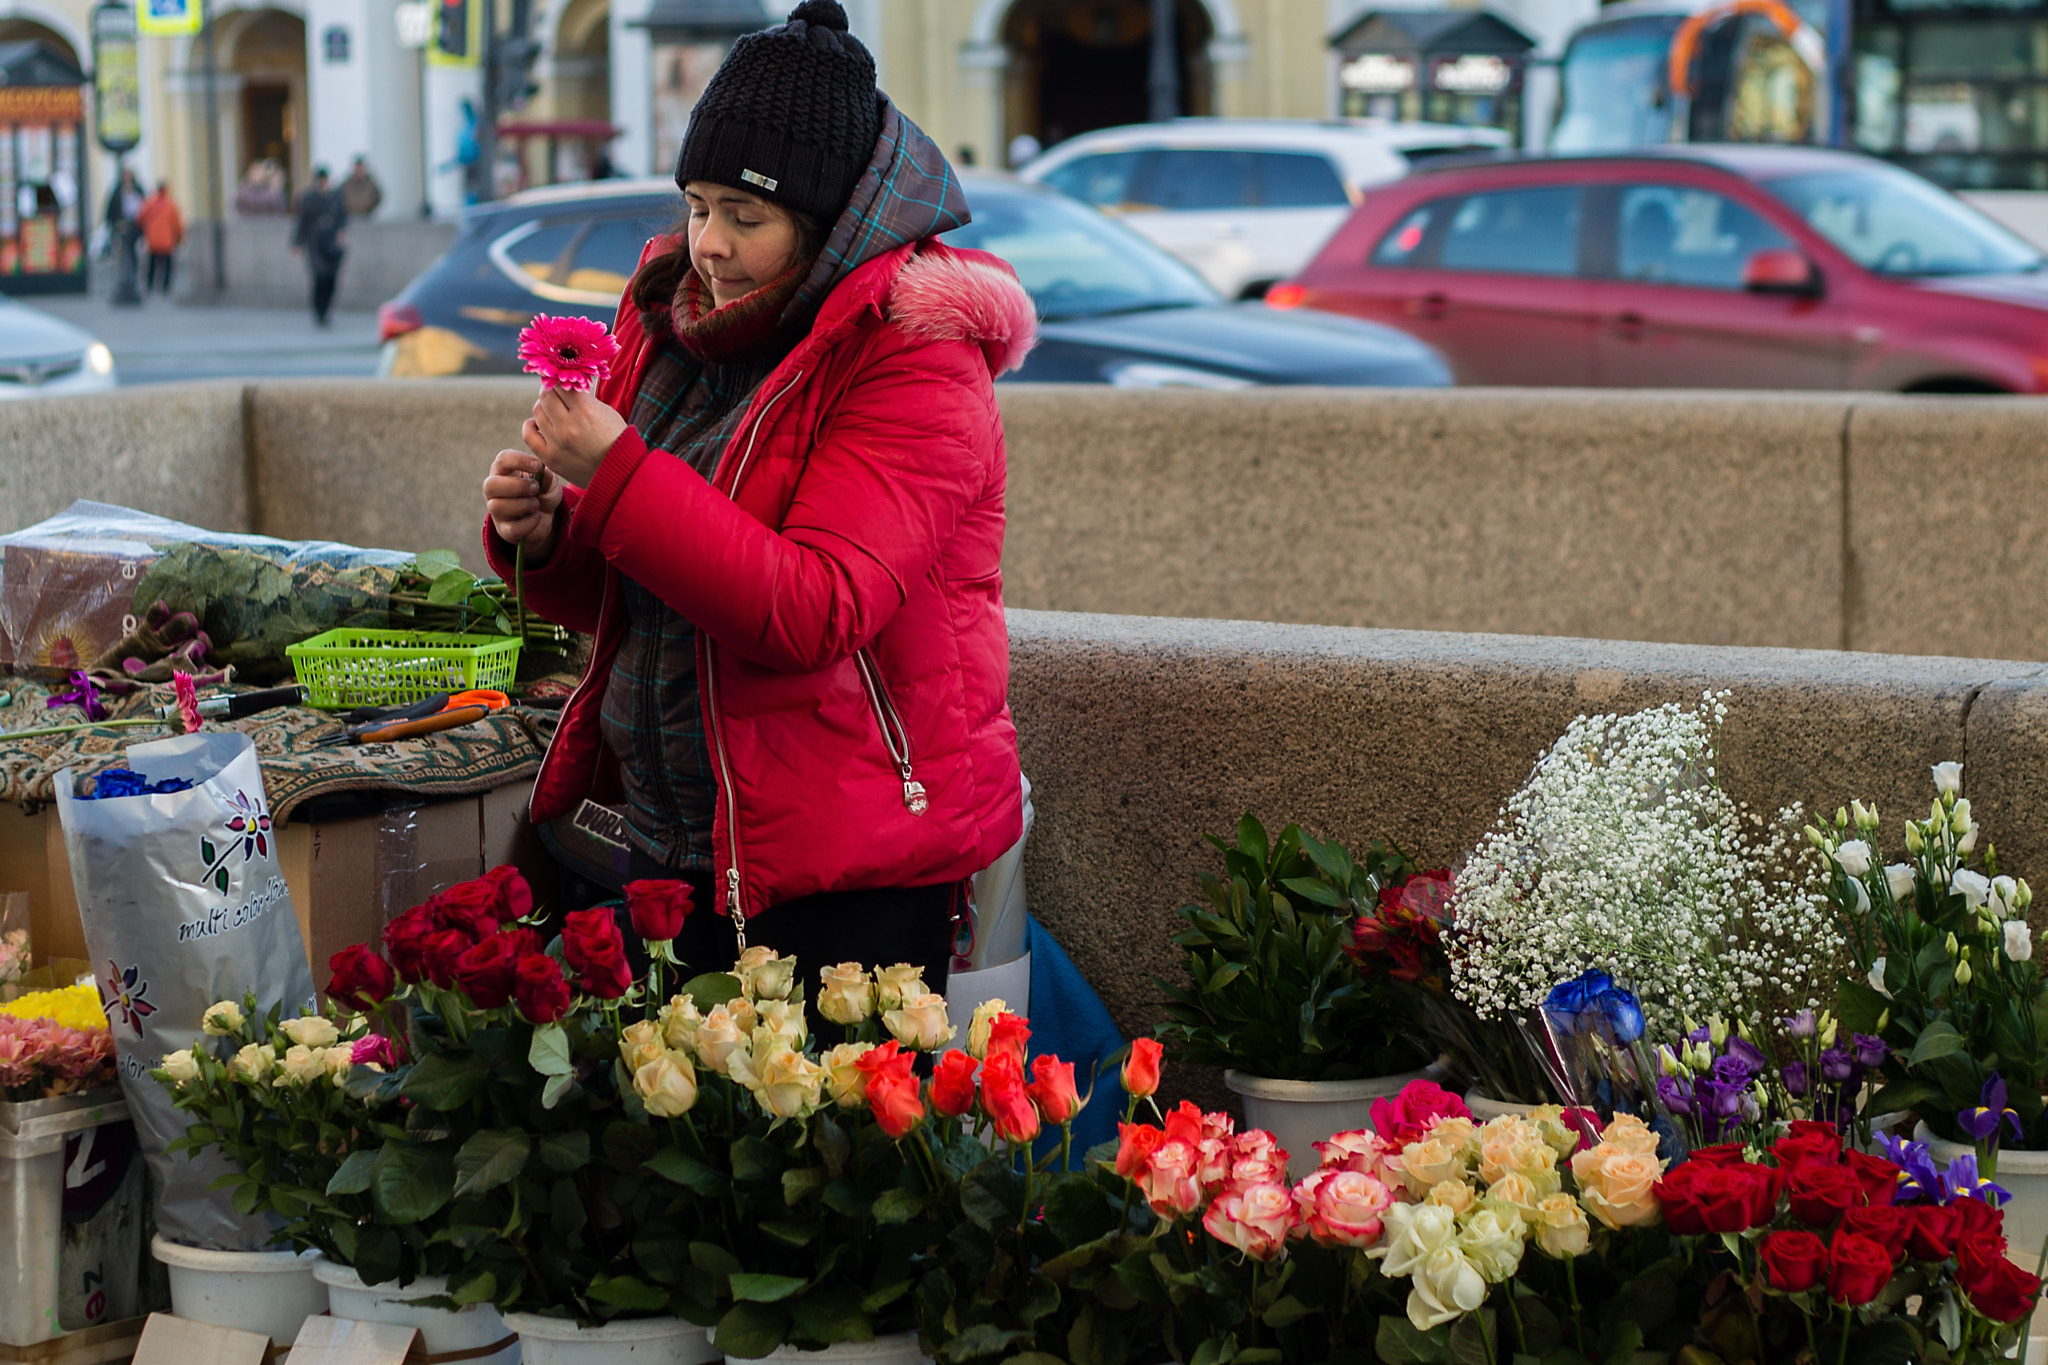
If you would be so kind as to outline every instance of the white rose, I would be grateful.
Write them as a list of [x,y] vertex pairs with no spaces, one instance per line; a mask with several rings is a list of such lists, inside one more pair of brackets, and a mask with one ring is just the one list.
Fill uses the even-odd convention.
[[1407,1305],[1407,1316],[1418,1330],[1427,1331],[1477,1309],[1484,1303],[1487,1291],[1484,1277],[1455,1246],[1445,1246],[1431,1253],[1415,1272]]
[[2025,920],[2011,919],[2004,924],[2004,944],[2006,956],[2013,962],[2027,962],[2032,956],[2031,930],[2029,925]]
[[659,1013],[658,1020],[665,1045],[673,1050],[694,1051],[697,1030],[703,1019],[692,997],[677,995]]
[[353,1067],[353,1046],[337,1046],[325,1050],[324,1057],[326,1074],[337,1090],[343,1088]]
[[1974,909],[1983,907],[1989,901],[1990,881],[1981,873],[1968,869],[1957,869],[1953,875],[1951,885],[1953,890],[1962,894],[1968,907]]
[[1891,994],[1884,984],[1887,961],[1886,956],[1880,956],[1874,959],[1867,977],[1868,984],[1887,999],[1892,999]]
[[856,1108],[865,1103],[866,1077],[857,1066],[859,1059],[875,1047],[872,1043],[852,1042],[838,1045],[826,1052],[821,1060],[825,1075],[826,1090],[836,1105],[842,1108]]
[[1394,1204],[1384,1215],[1385,1235],[1379,1246],[1368,1250],[1369,1258],[1384,1260],[1383,1271],[1391,1277],[1399,1278],[1414,1274],[1431,1254],[1454,1244],[1456,1236],[1455,1215],[1447,1208],[1429,1204]]
[[850,1027],[858,1025],[874,1011],[874,980],[858,962],[847,962],[824,968],[820,973],[821,987],[818,1003],[819,1013],[831,1022]]
[[925,1051],[935,1050],[953,1037],[957,1031],[950,1025],[944,996],[936,993],[926,992],[913,998],[906,998],[900,1008],[885,1011],[882,1016],[884,1025],[895,1039],[907,1047]]
[[243,1046],[229,1063],[229,1072],[232,1077],[253,1084],[260,1083],[268,1077],[275,1064],[275,1055],[268,1045],[252,1043]]
[[1497,1206],[1482,1205],[1471,1212],[1465,1219],[1458,1238],[1458,1248],[1488,1283],[1502,1283],[1513,1277],[1520,1264],[1524,1247],[1524,1223],[1514,1212],[1505,1212]]
[[217,1037],[227,1036],[241,1029],[246,1021],[239,1005],[231,1001],[220,1001],[208,1007],[202,1017],[202,1028],[205,1035]]
[[805,1118],[819,1107],[826,1078],[826,1070],[793,1048],[779,1047],[762,1056],[758,1052],[753,1059],[753,1078],[749,1088],[765,1110],[779,1118]]
[[1901,905],[1910,903],[1914,893],[1916,878],[1915,870],[1910,864],[1891,864],[1884,869],[1888,888],[1894,902]]
[[160,1065],[172,1084],[183,1086],[199,1079],[200,1071],[194,1052],[189,1048],[163,1055]]
[[288,1049],[278,1064],[278,1075],[273,1084],[280,1087],[287,1086],[303,1087],[325,1076],[327,1049],[314,1049],[300,1043]]
[[304,1016],[283,1021],[280,1027],[293,1043],[312,1048],[330,1048],[339,1038],[339,1032],[332,1022],[320,1016]]
[[680,1052],[662,1051],[633,1072],[633,1088],[649,1114],[659,1117],[676,1117],[688,1112],[695,1105],[698,1095],[698,1086],[694,1068],[688,1057]]
[[660,1027],[655,1021],[642,1019],[631,1024],[622,1030],[619,1045],[621,1058],[628,1072],[634,1073],[661,1056],[667,1049]]
[[906,1000],[920,997],[927,994],[920,967],[904,963],[899,963],[878,970],[875,974],[878,1010],[886,1011],[900,1008]]
[[1851,840],[1840,844],[1835,852],[1835,860],[1845,873],[1852,878],[1860,878],[1868,873],[1873,861],[1870,845],[1862,840]]
[[722,1075],[728,1074],[732,1057],[741,1048],[744,1037],[725,1005],[718,1005],[704,1016],[696,1032],[695,1049],[697,1057],[709,1071]]
[[997,998],[987,1000],[978,1005],[972,1015],[966,1049],[973,1058],[985,1061],[994,1019],[1008,1009],[1005,1000]]
[[809,1035],[802,1002],[769,998],[757,1006],[757,1020],[753,1036],[756,1040],[765,1032],[782,1038],[800,1051]]
[[1960,789],[1960,777],[1963,765],[1958,762],[1945,762],[1932,766],[1933,778],[1939,794],[1950,795],[1958,793]]

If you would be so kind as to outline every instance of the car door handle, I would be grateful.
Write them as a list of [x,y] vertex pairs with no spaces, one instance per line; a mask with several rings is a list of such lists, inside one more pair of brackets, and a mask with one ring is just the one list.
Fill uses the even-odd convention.
[[1645,320],[1641,315],[1633,312],[1623,312],[1613,319],[1613,331],[1619,338],[1629,341],[1640,340],[1645,329]]
[[1445,318],[1450,310],[1450,302],[1447,296],[1440,292],[1431,292],[1417,299],[1410,299],[1407,310],[1411,315],[1433,320]]

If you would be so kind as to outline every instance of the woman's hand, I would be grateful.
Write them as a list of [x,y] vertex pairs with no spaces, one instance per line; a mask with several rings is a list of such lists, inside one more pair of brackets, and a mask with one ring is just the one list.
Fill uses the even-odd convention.
[[534,454],[505,449],[497,455],[482,486],[487,512],[496,535],[509,544],[525,546],[528,566],[536,567],[547,559],[553,547],[556,514],[563,497],[563,481],[548,470]]
[[587,392],[551,388],[544,389],[522,431],[526,448],[560,479],[587,488],[605,454],[627,425],[617,412]]

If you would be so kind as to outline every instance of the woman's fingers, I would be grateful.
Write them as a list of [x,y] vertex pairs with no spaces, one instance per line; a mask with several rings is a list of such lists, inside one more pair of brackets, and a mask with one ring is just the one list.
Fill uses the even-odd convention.
[[522,439],[528,450],[541,462],[547,461],[554,452],[552,444],[537,419],[529,418],[522,426]]

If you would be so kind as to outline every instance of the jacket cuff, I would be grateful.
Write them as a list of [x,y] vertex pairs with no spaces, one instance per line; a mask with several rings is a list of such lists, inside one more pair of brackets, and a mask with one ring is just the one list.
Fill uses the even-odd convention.
[[637,429],[628,424],[609,448],[584,492],[578,508],[584,534],[594,543],[598,543],[611,512],[641,463],[648,456],[648,448]]

